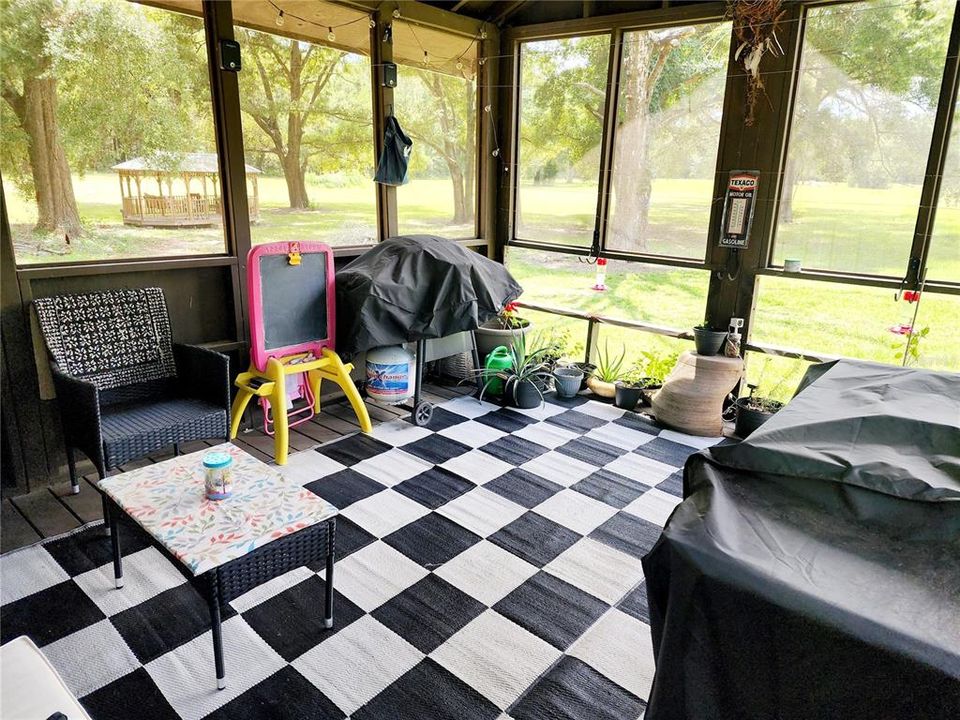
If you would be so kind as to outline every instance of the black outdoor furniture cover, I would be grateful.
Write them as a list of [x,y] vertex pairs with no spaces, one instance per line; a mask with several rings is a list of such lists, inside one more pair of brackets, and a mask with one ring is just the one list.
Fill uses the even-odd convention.
[[522,289],[503,265],[450,240],[428,235],[392,237],[367,251],[336,274],[337,304],[337,351],[346,356],[377,347],[448,336],[459,332],[472,330],[493,317],[522,293]]
[[684,500],[675,510],[656,545],[643,560],[657,669],[644,720],[681,719],[871,720],[960,718],[960,374],[913,370],[856,361],[840,361],[811,368],[795,399],[743,443],[712,448],[692,456],[684,468]]

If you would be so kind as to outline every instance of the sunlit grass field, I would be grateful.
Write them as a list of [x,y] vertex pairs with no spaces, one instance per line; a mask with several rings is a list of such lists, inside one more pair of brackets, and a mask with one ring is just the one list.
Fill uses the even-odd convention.
[[[915,189],[899,187],[869,191],[825,184],[800,187],[795,200],[795,222],[780,228],[775,259],[800,258],[805,266],[900,275],[905,271],[916,212]],[[606,292],[593,291],[595,267],[569,255],[510,249],[507,264],[525,288],[524,300],[687,329],[702,321],[709,275],[702,271],[609,261]],[[905,317],[890,291],[787,278],[761,278],[752,339],[781,346],[896,363],[894,344],[900,339],[887,330]],[[7,202],[19,263],[27,263],[219,253],[224,250],[222,228],[158,229],[126,227],[121,222],[118,180],[113,174],[89,174],[74,183],[86,233],[66,246],[61,238],[32,233],[36,208],[8,186]],[[306,211],[289,211],[283,178],[259,178],[261,213],[252,230],[255,243],[282,240],[319,240],[338,245],[373,243],[375,236],[375,185],[327,187],[312,179],[308,188],[313,208]],[[711,189],[708,182],[695,180],[659,180],[654,183],[648,250],[697,258],[704,256]],[[592,185],[564,184],[524,187],[521,196],[522,238],[588,245],[593,228],[596,198]],[[472,234],[470,227],[451,225],[452,193],[447,179],[419,180],[399,190],[402,232],[422,232],[461,237]],[[923,366],[960,371],[960,297],[927,293],[921,303],[917,326],[931,328],[920,349]],[[936,279],[960,279],[960,207],[940,207],[930,265]],[[601,340],[617,350],[623,344],[631,360],[645,349],[666,353],[689,348],[689,343],[607,326],[601,331]],[[750,363],[750,377],[781,396],[790,394],[802,371],[803,363],[760,357]],[[565,327],[570,330],[569,355],[581,355],[587,323],[536,314],[533,319],[541,326]]]

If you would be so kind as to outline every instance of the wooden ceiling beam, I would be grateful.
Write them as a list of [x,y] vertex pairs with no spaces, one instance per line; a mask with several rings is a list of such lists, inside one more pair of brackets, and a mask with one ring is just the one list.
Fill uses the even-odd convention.
[[500,25],[515,14],[526,4],[527,0],[516,0],[511,3],[493,20],[494,24]]

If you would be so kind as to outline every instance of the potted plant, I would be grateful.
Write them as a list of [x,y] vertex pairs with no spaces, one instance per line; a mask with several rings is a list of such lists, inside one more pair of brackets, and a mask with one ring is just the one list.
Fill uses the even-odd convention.
[[619,379],[625,355],[625,350],[621,345],[621,353],[617,356],[610,354],[608,343],[605,343],[602,349],[598,347],[598,360],[596,370],[587,380],[587,386],[592,392],[600,397],[609,398],[614,398],[616,394],[616,387],[614,383]]
[[756,394],[757,384],[748,384],[749,396],[739,398],[734,402],[735,412],[735,433],[739,438],[744,439],[768,420],[784,406],[782,402],[765,397],[761,397]]
[[727,336],[727,330],[713,328],[707,323],[702,324],[694,327],[694,337],[697,355],[706,356],[714,356],[719,353]]
[[632,372],[641,391],[641,401],[643,405],[651,405],[653,394],[662,387],[663,383],[676,364],[679,354],[678,352],[663,355],[659,355],[652,351],[641,351],[642,360],[637,361]]
[[555,367],[553,371],[554,382],[557,396],[563,398],[573,398],[582,388],[584,380],[584,371],[578,367],[573,365]]
[[586,362],[574,362],[569,364],[569,366],[580,370],[582,374],[582,377],[579,389],[580,391],[587,389],[587,383],[589,378],[593,376],[597,368],[594,363]]
[[495,380],[503,383],[503,397],[510,404],[523,409],[532,409],[543,403],[543,393],[548,389],[551,378],[548,361],[548,348],[541,347],[528,353],[524,335],[519,335],[510,347],[511,367],[498,371],[490,377],[489,373],[479,399]]
[[629,410],[634,410],[641,400],[643,396],[643,390],[654,383],[654,379],[649,377],[640,376],[638,372],[634,370],[621,379],[615,382],[615,392],[614,405],[619,408]]
[[474,332],[479,357],[482,365],[490,352],[500,345],[511,347],[518,337],[525,337],[532,327],[531,321],[519,316],[516,304],[511,302],[506,305],[496,317],[480,325]]

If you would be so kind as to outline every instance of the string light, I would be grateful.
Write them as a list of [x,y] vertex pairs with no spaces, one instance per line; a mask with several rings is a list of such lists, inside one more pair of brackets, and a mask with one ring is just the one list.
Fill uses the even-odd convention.
[[392,13],[392,15],[395,19],[399,19],[401,17],[401,13],[399,9],[400,8],[395,8]]
[[458,60],[456,64],[456,69],[459,70],[463,70],[463,62],[459,60]]
[[305,24],[327,30],[327,41],[334,42],[336,38],[335,31],[338,28],[345,27],[359,22],[368,21],[371,28],[376,27],[376,22],[370,15],[362,15],[351,20],[334,25],[319,22],[284,11],[277,3],[272,0],[266,0],[269,5],[278,12],[275,22],[278,27],[283,27],[287,18],[293,18],[301,26]]
[[424,67],[429,67],[430,64],[429,61],[428,51],[424,49],[423,53],[424,57],[423,63]]

